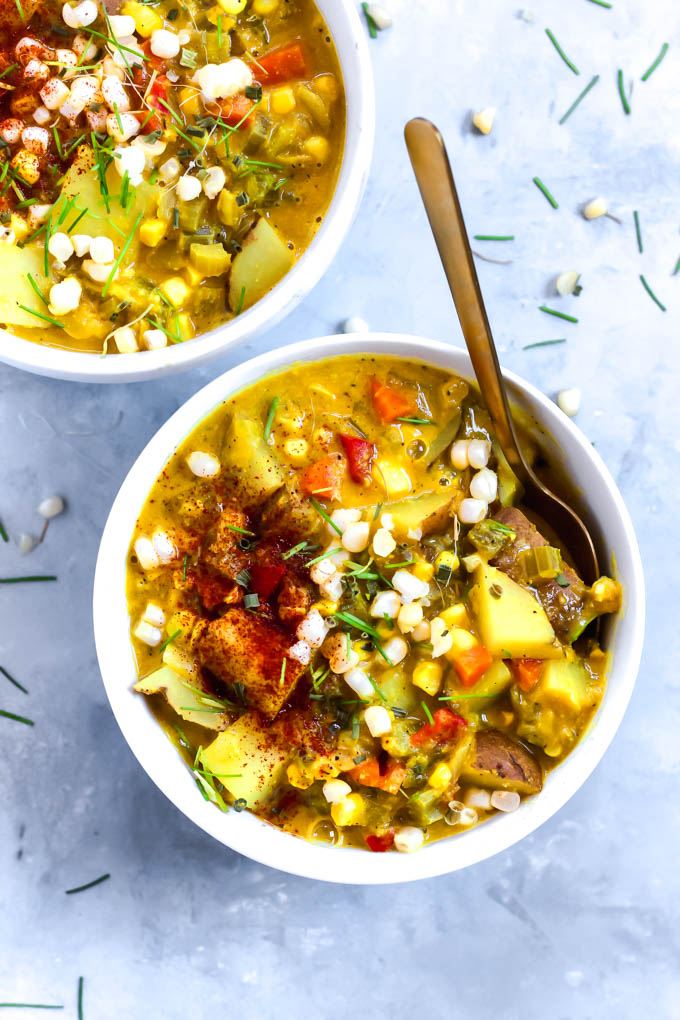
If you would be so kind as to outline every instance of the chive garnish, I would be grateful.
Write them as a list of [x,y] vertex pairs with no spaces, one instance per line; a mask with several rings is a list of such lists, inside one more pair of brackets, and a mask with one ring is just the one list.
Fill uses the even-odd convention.
[[83,217],[87,214],[89,210],[87,208],[80,213],[69,227],[68,227],[66,232],[70,234]]
[[289,549],[286,553],[282,554],[282,559],[287,560],[301,551],[306,548],[308,544],[306,540]]
[[20,0],[15,0],[15,3],[20,16],[22,22],[25,22],[25,16],[21,4]]
[[557,41],[551,30],[546,28],[545,30],[546,34],[552,43],[558,53],[567,66],[578,76],[580,73],[577,67],[570,61]]
[[169,637],[161,644],[159,648],[159,652],[163,652],[167,646],[171,643],[183,632],[179,629]]
[[360,437],[365,440],[367,438],[366,434],[352,419],[348,419],[348,423]]
[[516,237],[513,235],[474,235],[474,240],[487,241],[513,241]]
[[609,0],[590,0],[590,2],[594,3],[600,6],[607,8],[612,8],[613,4],[607,1]]
[[677,262],[676,263],[673,271],[671,275],[677,275],[680,270],[680,257],[679,257]]
[[0,537],[4,542],[8,542],[9,540],[7,533],[1,521],[0,522]]
[[368,678],[375,691],[383,702],[387,702],[388,698],[384,693],[379,687],[374,679],[369,675]]
[[0,73],[0,80],[8,75],[18,68],[20,66],[16,63],[12,64]]
[[354,628],[359,630],[367,634],[372,638],[377,650],[390,666],[393,664],[385,652],[380,641],[380,637],[376,630],[362,620],[350,613],[346,612],[334,612],[334,617]]
[[574,323],[578,323],[578,318],[569,315],[560,311],[549,308],[546,306],[539,306],[539,310],[543,312],[570,322]]
[[55,143],[60,160],[64,161],[63,160],[64,157],[59,134],[56,125],[53,125],[52,131]]
[[630,115],[631,109],[628,99],[626,96],[623,76],[623,72],[620,68],[617,75],[618,88],[625,115]]
[[369,11],[368,4],[367,2],[362,2],[362,8],[366,21],[370,37],[373,39],[377,38],[377,26]]
[[221,48],[222,46],[222,15],[220,14],[217,19],[217,39],[218,47]]
[[183,562],[182,577],[183,581],[186,581],[186,577],[188,557],[188,553],[184,554]]
[[19,308],[36,317],[58,328],[65,328],[64,324],[51,317],[45,315],[29,308],[17,302]]
[[63,1010],[65,1006],[61,1005],[38,1004],[32,1003],[16,1003],[8,1002],[6,1003],[0,1003],[0,1008],[12,1008],[16,1009],[18,1008],[54,1010]]
[[106,297],[111,283],[130,245],[144,214],[140,212],[137,217],[130,233],[122,248],[120,253],[113,266],[104,286],[102,293],[102,297]]
[[279,684],[282,686],[285,680],[286,666],[286,660],[285,656],[282,660],[281,670]]
[[228,530],[234,531],[244,535],[253,537],[256,534],[252,531],[232,525],[227,525]]
[[234,580],[242,587],[247,588],[251,580],[251,575],[249,571],[244,568],[235,576]]
[[637,243],[639,252],[642,253],[643,251],[643,246],[639,219],[639,215],[637,209],[633,213],[635,226]]
[[556,339],[553,339],[536,342],[526,345],[521,349],[526,350],[546,346],[564,343],[566,342],[566,338],[560,338]]
[[28,690],[13,677],[4,667],[0,666],[0,673],[6,677],[12,684],[26,694],[29,694]]
[[31,286],[40,299],[41,299],[47,307],[49,303],[48,300],[39,288],[33,277],[31,273],[27,273],[27,278]]
[[66,203],[64,207],[61,212],[57,221],[57,226],[60,226],[64,221],[71,210],[74,206],[76,201],[76,197],[72,196]]
[[659,54],[641,78],[641,82],[646,82],[651,75],[663,60],[669,48],[669,44],[665,41]]
[[557,202],[543,182],[537,177],[534,177],[532,182],[536,185],[546,198],[554,209],[557,209],[559,207]]
[[245,284],[241,290],[237,309],[236,311],[236,315],[241,314],[243,307],[245,298],[246,290]]
[[49,271],[48,248],[51,230],[51,213],[47,218],[45,226],[44,255],[44,273],[45,277],[49,277]]
[[244,606],[246,609],[257,608],[260,604],[259,599],[259,595],[256,593],[249,593],[244,596]]
[[27,718],[4,710],[0,710],[0,716],[22,723],[29,726],[34,726],[34,722]]
[[81,886],[69,889],[65,891],[67,895],[78,893],[89,889],[111,878],[110,873],[106,873],[98,878]]
[[600,75],[595,75],[560,119],[558,123],[562,125],[569,117],[578,106],[592,88],[596,85],[599,80]]
[[666,312],[666,308],[654,293],[644,277],[644,275],[640,274],[640,280],[648,294],[663,312]]
[[403,423],[419,425],[436,425],[437,423],[431,419],[403,417],[399,417],[394,420]]
[[431,712],[429,708],[425,702],[421,700],[421,705],[425,713],[427,718],[430,725],[434,725],[434,720]]
[[121,134],[124,134],[124,130],[123,126],[118,107],[115,102],[113,105],[114,114]]
[[320,515],[333,529],[338,535],[342,536],[342,530],[334,523],[326,512],[320,505],[316,499],[312,497],[310,501],[311,503]]
[[84,978],[80,975],[78,982],[77,1004],[78,1014],[78,1020],[83,1020],[83,992]]
[[382,509],[383,505],[382,503],[378,503],[375,508],[374,515],[373,514],[373,519],[375,522],[378,518]]
[[307,566],[309,567],[323,560],[339,553],[343,553],[344,549],[341,547],[337,547],[331,549],[311,560],[307,562]]
[[279,401],[279,397],[275,396],[272,400],[269,409],[264,430],[264,439],[266,443],[269,439],[276,411]]
[[4,578],[0,578],[0,584],[31,582],[56,581],[57,577],[54,575],[47,575],[41,576],[37,575],[35,576],[14,577]]

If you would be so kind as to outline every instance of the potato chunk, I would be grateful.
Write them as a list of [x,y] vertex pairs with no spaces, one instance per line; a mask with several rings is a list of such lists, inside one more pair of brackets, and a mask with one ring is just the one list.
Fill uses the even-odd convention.
[[202,753],[202,765],[217,776],[219,781],[235,799],[245,799],[249,808],[253,809],[269,800],[284,776],[284,769],[290,756],[278,740],[275,732],[263,726],[258,720],[256,714],[248,712],[242,716],[212,742]]
[[491,789],[508,790],[523,794],[536,793],[542,789],[543,777],[541,766],[529,751],[517,741],[496,730],[489,730],[476,733],[475,757],[471,763],[465,765],[461,772],[461,779],[475,785]]
[[544,610],[534,595],[498,569],[481,563],[476,569],[474,576],[475,584],[470,593],[470,600],[482,642],[494,658],[530,658],[541,659],[562,657],[562,650],[555,643],[555,632]]

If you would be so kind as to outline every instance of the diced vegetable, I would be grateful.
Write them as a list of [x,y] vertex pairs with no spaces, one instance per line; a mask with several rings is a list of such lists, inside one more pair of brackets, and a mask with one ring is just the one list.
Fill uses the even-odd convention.
[[525,581],[529,584],[534,584],[538,582],[556,578],[562,572],[562,560],[560,550],[551,546],[545,545],[523,550],[518,557],[518,565],[524,576]]
[[535,659],[513,659],[511,663],[513,673],[516,681],[521,690],[525,692],[531,691],[538,681],[544,661]]
[[469,648],[457,651],[452,655],[455,668],[461,683],[466,688],[473,687],[493,664],[493,658],[485,647],[481,645],[476,645]]
[[390,758],[382,770],[378,758],[370,758],[347,772],[348,777],[358,784],[383,790],[385,792],[395,795],[397,794],[406,774],[405,765]]
[[[494,698],[498,696],[509,688],[513,679],[513,675],[504,661],[500,660],[495,660],[492,665],[488,668],[474,686],[474,700],[462,702],[468,704],[477,712],[481,710]],[[447,693],[455,704],[456,691],[449,687]]]
[[44,275],[44,262],[43,253],[39,248],[30,246],[22,248],[0,244],[0,276],[2,283],[0,290],[0,322],[5,324],[33,328],[44,326],[40,319],[23,310],[19,305],[34,309],[45,314],[49,314],[31,286],[28,277],[29,272],[44,295],[48,296],[49,286]]
[[466,720],[448,708],[437,709],[433,714],[433,722],[424,725],[411,736],[411,743],[413,747],[421,747],[432,744],[448,744],[454,742],[460,733],[467,725]]
[[384,852],[392,848],[395,835],[394,830],[390,830],[382,835],[370,834],[365,837],[366,844],[371,852]]
[[191,690],[187,685],[188,681],[183,680],[171,667],[165,665],[141,680],[135,686],[135,690],[146,695],[162,693],[173,710],[184,719],[208,729],[224,729],[229,723],[229,716],[219,709],[219,702],[207,692],[203,692],[207,700],[201,700],[202,685],[199,679],[190,680]]
[[541,767],[532,754],[519,742],[496,730],[482,730],[475,734],[475,758],[462,769],[460,779],[473,785],[491,789],[508,790],[525,794],[538,792],[542,788],[543,778]]
[[190,245],[190,259],[193,266],[204,276],[208,277],[224,275],[229,269],[231,262],[231,255],[225,250],[221,244],[195,244]]
[[247,309],[278,283],[289,270],[294,262],[294,255],[269,221],[262,216],[242,241],[242,250],[234,258],[230,275],[229,294],[229,303],[233,311]]
[[485,519],[472,527],[468,533],[467,538],[477,549],[488,553],[493,557],[508,545],[512,544],[516,537],[516,533],[506,525],[491,519]]
[[236,471],[241,486],[249,497],[263,501],[284,483],[285,476],[281,464],[264,440],[262,423],[241,410],[234,414],[227,429],[222,455],[222,462]]
[[462,417],[462,413],[459,407],[454,413],[444,426],[440,430],[435,438],[429,446],[425,456],[425,461],[429,467],[439,458],[455,439],[460,427]]
[[249,116],[251,111],[254,107],[254,103],[248,99],[243,95],[239,94],[221,103],[221,120],[230,127],[236,127],[239,125],[246,127],[252,123],[253,118]]
[[561,658],[562,650],[554,644],[555,636],[553,628],[544,610],[532,593],[522,587],[501,571],[481,562],[476,568],[474,574],[475,583],[470,593],[470,603],[474,613],[482,642],[492,656],[516,658]]
[[566,660],[557,660],[544,663],[539,683],[533,691],[533,698],[557,710],[564,710],[576,714],[594,705],[596,699],[588,679],[588,674],[582,662],[570,662]]
[[333,501],[341,498],[342,488],[347,462],[340,454],[333,454],[313,463],[306,469],[300,480],[301,489],[306,494],[321,500]]
[[380,420],[384,424],[392,422],[398,418],[407,416],[413,412],[414,406],[412,399],[400,390],[379,382],[377,379],[373,379],[371,385],[371,394],[374,408]]
[[409,814],[417,825],[426,826],[430,825],[444,817],[446,810],[446,805],[442,798],[442,791],[429,788],[413,794],[409,800]]
[[201,760],[205,769],[213,773],[235,799],[244,799],[250,809],[266,803],[272,796],[283,779],[288,758],[284,748],[277,741],[272,731],[261,726],[256,715],[249,712],[243,715],[202,752]]
[[339,437],[346,455],[351,479],[359,484],[366,484],[370,482],[371,474],[371,465],[376,453],[375,445],[359,437],[340,433]]
[[452,503],[451,495],[441,490],[428,492],[415,496],[409,497],[389,505],[389,512],[393,519],[395,535],[405,537],[410,530],[420,529],[423,536],[435,531],[442,529],[450,518],[449,509]]
[[251,65],[251,69],[256,80],[262,84],[270,85],[305,77],[307,72],[307,63],[302,45],[298,42],[259,57],[256,62]]
[[249,589],[257,593],[260,599],[264,601],[270,598],[280,583],[285,573],[285,567],[282,565],[269,565],[261,566],[257,565],[250,568],[250,580]]

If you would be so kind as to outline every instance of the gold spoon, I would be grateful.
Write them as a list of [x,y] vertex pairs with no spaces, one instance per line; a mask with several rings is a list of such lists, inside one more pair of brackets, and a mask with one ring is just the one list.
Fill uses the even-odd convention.
[[525,488],[524,502],[544,519],[564,541],[584,581],[591,584],[600,576],[596,551],[588,530],[576,512],[541,482],[528,464],[520,447],[512,420],[498,359],[481,292],[450,164],[442,136],[436,127],[426,119],[416,118],[407,123],[405,130],[406,144],[431,227],[454,301],[474,370],[498,440],[513,471]]

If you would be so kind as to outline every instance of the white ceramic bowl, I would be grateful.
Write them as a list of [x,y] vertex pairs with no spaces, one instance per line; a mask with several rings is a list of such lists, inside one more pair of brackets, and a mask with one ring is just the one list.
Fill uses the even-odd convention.
[[372,69],[365,27],[360,18],[354,0],[314,0],[324,17],[335,42],[343,74],[347,104],[347,124],[344,157],[335,193],[323,222],[309,248],[279,284],[251,308],[228,323],[184,344],[174,345],[155,351],[102,357],[96,354],[65,351],[22,339],[0,328],[0,361],[40,375],[83,382],[119,382],[144,380],[178,372],[208,361],[271,327],[295,307],[321,279],[338,251],[354,219],[366,184],[372,155],[375,126],[375,99]]
[[368,334],[311,340],[270,352],[236,367],[202,389],[172,416],[145,448],[130,471],[117,496],[104,531],[97,564],[94,591],[94,627],[99,664],[111,706],[132,751],[153,781],[184,814],[221,842],[255,860],[288,872],[327,881],[368,884],[400,882],[447,873],[483,860],[514,844],[552,816],[580,787],[598,763],[619,726],[633,688],[640,659],[644,625],[644,580],[636,538],[626,508],[611,476],[593,446],[551,400],[513,374],[505,372],[513,403],[531,416],[546,452],[578,486],[584,501],[580,509],[588,519],[599,548],[603,569],[615,569],[624,590],[623,612],[604,626],[604,643],[613,655],[606,693],[591,728],[568,758],[549,775],[541,794],[523,802],[517,813],[497,816],[470,831],[427,845],[415,854],[375,854],[362,850],[316,846],[272,827],[247,812],[224,814],[203,800],[190,773],[156,721],[145,698],[131,691],[136,679],[125,596],[126,556],[135,522],[151,486],[175,449],[203,418],[232,394],[268,373],[295,363],[341,354],[378,353],[423,360],[469,378],[473,375],[467,352],[442,343],[402,335]]

